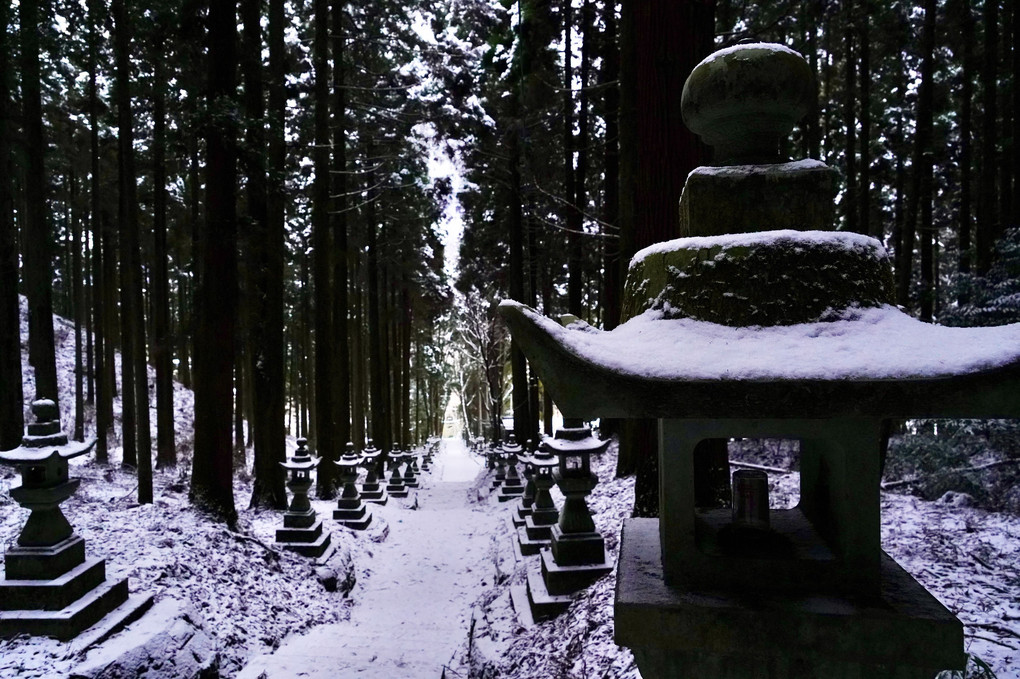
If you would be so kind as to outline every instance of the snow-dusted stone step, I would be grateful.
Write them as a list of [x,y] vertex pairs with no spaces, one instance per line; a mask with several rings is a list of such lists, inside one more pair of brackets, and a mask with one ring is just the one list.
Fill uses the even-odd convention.
[[542,578],[544,582],[546,591],[553,595],[566,595],[588,587],[601,577],[611,572],[613,567],[608,555],[603,548],[603,556],[601,562],[564,566],[556,563],[551,550],[542,550],[541,557]]
[[100,558],[90,558],[61,576],[51,580],[18,580],[10,579],[0,580],[0,610],[9,611],[28,609],[39,609],[53,611],[65,608],[105,581],[105,560]]
[[279,541],[275,543],[277,547],[300,554],[307,557],[316,558],[322,557],[331,546],[331,534],[328,532],[323,532],[310,542],[292,541],[294,542],[283,542]]
[[37,609],[0,612],[0,637],[9,636],[20,633],[55,637],[62,640],[74,638],[77,634],[96,623],[109,613],[128,600],[128,584],[126,578],[118,581],[107,581],[66,607],[55,611]]
[[541,574],[533,570],[529,570],[527,576],[527,595],[531,616],[536,621],[548,619],[558,615],[567,609],[573,600],[573,594],[554,594],[550,593]]

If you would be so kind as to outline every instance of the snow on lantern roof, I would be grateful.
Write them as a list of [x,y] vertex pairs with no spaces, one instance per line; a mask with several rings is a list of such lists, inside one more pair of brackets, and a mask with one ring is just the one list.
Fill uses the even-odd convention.
[[741,53],[745,53],[750,50],[756,50],[772,52],[782,52],[804,58],[800,53],[784,45],[776,43],[760,43],[741,43],[718,50],[703,59],[698,65],[709,64],[717,60],[737,52]]
[[1020,417],[1020,323],[988,328],[953,328],[921,322],[890,306],[846,310],[841,320],[770,327],[734,327],[686,318],[666,319],[661,311],[648,310],[610,331],[599,331],[580,321],[565,327],[512,300],[504,300],[499,308],[521,345],[542,376],[562,411],[570,416],[637,417],[736,417],[753,409],[760,417],[781,416],[795,406],[806,418],[850,414],[911,417],[937,416]]

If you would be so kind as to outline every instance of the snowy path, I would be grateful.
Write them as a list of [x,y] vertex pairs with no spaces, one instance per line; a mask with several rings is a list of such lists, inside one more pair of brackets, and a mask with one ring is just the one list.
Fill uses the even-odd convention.
[[315,627],[303,636],[288,638],[274,654],[257,657],[238,675],[239,679],[327,678],[356,677],[387,679],[437,679],[467,634],[471,618],[471,605],[481,589],[493,581],[492,553],[500,540],[505,540],[505,512],[494,511],[491,505],[473,505],[469,499],[482,467],[459,439],[445,439],[430,474],[423,474],[416,511],[406,508],[406,501],[392,500],[384,507],[373,506],[372,511],[388,520],[390,531],[385,542],[369,545],[368,577],[361,576],[350,597],[355,601],[348,621]]

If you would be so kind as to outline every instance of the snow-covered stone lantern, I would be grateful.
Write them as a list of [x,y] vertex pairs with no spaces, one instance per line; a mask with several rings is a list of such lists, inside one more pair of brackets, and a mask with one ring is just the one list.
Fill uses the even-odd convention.
[[[590,471],[590,455],[604,451],[609,441],[601,441],[591,435],[591,429],[580,420],[565,418],[563,427],[557,431],[555,437],[546,439],[544,443],[558,458],[552,476],[564,497],[564,503],[559,513],[558,520],[550,529],[550,549],[541,550],[541,572],[530,571],[527,580],[527,593],[532,614],[536,619],[556,615],[568,607],[575,592],[585,588],[613,569],[605,547],[604,537],[597,531],[585,498],[598,483],[598,477]],[[535,512],[528,518],[534,520]]]
[[358,530],[365,529],[371,524],[372,516],[361,496],[356,485],[362,459],[354,450],[353,442],[348,442],[343,456],[334,463],[338,468],[341,481],[343,485],[343,491],[337,502],[337,507],[333,512],[333,519],[339,522],[346,527]]
[[499,502],[505,502],[513,500],[519,497],[524,493],[525,487],[518,470],[517,465],[519,457],[524,450],[511,434],[510,440],[502,446],[502,452],[506,459],[505,474],[498,498]]
[[314,558],[322,556],[331,545],[331,536],[328,531],[324,531],[322,523],[311,506],[308,493],[312,483],[311,472],[319,465],[319,460],[312,457],[307,447],[307,439],[299,437],[294,455],[280,464],[290,474],[286,485],[292,494],[291,502],[284,516],[284,528],[276,530],[276,544],[281,548]]
[[532,470],[532,482],[535,488],[535,496],[529,513],[524,517],[523,526],[517,530],[518,544],[523,555],[539,554],[541,548],[550,545],[552,534],[552,527],[559,521],[559,512],[550,493],[551,488],[555,485],[554,470],[558,463],[557,458],[549,452],[544,442],[529,459]]
[[[779,142],[815,98],[813,76],[802,56],[781,45],[736,45],[712,54],[693,71],[681,96],[685,121],[717,149],[717,165],[692,171],[679,204],[681,238],[642,249],[631,261],[625,286],[622,324],[605,333],[578,321],[564,327],[516,302],[504,301],[500,308],[518,342],[565,417],[659,418],[660,518],[625,520],[620,549],[615,612],[616,643],[630,647],[645,679],[681,676],[782,679],[805,676],[928,678],[943,669],[964,669],[962,624],[881,550],[879,465],[884,420],[929,417],[1020,417],[1020,324],[991,328],[948,328],[921,322],[895,308],[889,257],[877,239],[833,231],[834,171],[815,159],[787,162],[778,157]],[[748,498],[754,512],[696,505],[696,450],[704,440],[739,438],[794,438],[800,441],[800,503],[792,509],[763,511],[753,490]]]
[[512,513],[512,522],[515,528],[519,528],[524,526],[526,522],[526,517],[531,514],[536,492],[536,488],[534,479],[535,471],[531,455],[526,452],[519,459],[524,466],[523,475],[525,482],[524,491],[514,509]]
[[417,488],[420,486],[415,469],[416,454],[409,450],[403,452],[403,458],[406,464],[403,479],[404,485],[408,488]]
[[21,447],[0,452],[0,463],[17,467],[23,483],[10,491],[12,498],[31,512],[15,546],[5,553],[5,579],[0,580],[0,637],[22,634],[51,636],[66,640],[74,637],[109,614],[113,616],[110,624],[119,625],[138,615],[151,605],[152,596],[129,597],[127,579],[108,581],[105,574],[105,558],[86,558],[84,539],[76,533],[60,509],[60,504],[72,496],[80,485],[80,479],[70,478],[68,461],[88,453],[97,441],[74,442],[61,430],[58,407],[53,400],[41,399],[31,403],[36,422],[29,423]]
[[386,487],[386,491],[390,496],[399,498],[408,497],[409,491],[404,482],[400,469],[400,465],[403,457],[399,450],[395,449],[389,452],[390,473],[390,477]]
[[384,505],[388,502],[388,495],[385,488],[380,484],[380,475],[384,476],[380,468],[380,459],[382,451],[373,445],[373,440],[369,438],[365,447],[362,451],[362,464],[366,470],[366,476],[361,488],[361,497],[366,502]]

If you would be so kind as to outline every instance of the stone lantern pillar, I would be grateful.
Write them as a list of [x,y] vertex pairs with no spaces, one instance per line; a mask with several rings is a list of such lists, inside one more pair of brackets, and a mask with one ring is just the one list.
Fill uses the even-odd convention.
[[392,450],[389,455],[390,470],[391,474],[388,482],[386,488],[387,493],[391,496],[401,498],[408,496],[409,491],[405,484],[400,471],[400,464],[402,459],[402,455],[399,450]]
[[[550,528],[550,549],[541,550],[541,572],[530,571],[527,580],[527,592],[532,615],[536,619],[554,616],[565,610],[573,599],[574,593],[587,587],[600,577],[612,571],[613,566],[606,551],[603,536],[597,531],[585,499],[599,481],[590,468],[590,455],[605,450],[609,441],[601,441],[591,435],[591,429],[580,420],[566,418],[563,425],[554,438],[546,439],[546,446],[559,457],[552,477],[565,498],[557,523]],[[536,507],[529,519],[534,522],[537,500]]]
[[[643,678],[690,676],[729,679],[817,677],[928,679],[940,670],[965,668],[962,624],[881,550],[879,472],[883,420],[925,417],[1020,418],[1020,326],[947,328],[915,320],[895,307],[890,261],[880,241],[856,234],[832,232],[834,171],[815,159],[787,162],[778,157],[779,143],[815,97],[813,75],[802,57],[784,46],[755,44],[721,49],[694,68],[681,96],[684,121],[717,149],[717,165],[692,171],[680,200],[681,239],[651,245],[634,256],[628,268],[621,325],[606,333],[576,321],[565,328],[512,300],[499,306],[515,338],[565,416],[659,419],[660,518],[626,520],[621,537],[615,608],[615,641],[632,649]],[[765,510],[753,489],[733,507],[697,506],[699,474],[694,458],[702,440],[740,438],[797,438],[801,449],[800,504],[790,510]],[[553,552],[563,554],[562,529],[554,531]]]
[[385,505],[389,499],[386,489],[382,487],[380,481],[381,451],[373,445],[372,439],[368,439],[366,447],[362,452],[362,463],[366,470],[366,477],[361,489],[361,497],[366,502]]
[[552,527],[559,521],[559,512],[550,493],[551,488],[555,485],[554,470],[558,463],[557,458],[550,453],[546,443],[541,443],[539,448],[529,459],[532,470],[532,477],[530,483],[534,485],[535,491],[534,500],[528,514],[524,517],[523,526],[517,529],[517,540],[522,555],[531,555],[540,554],[541,548],[550,546],[552,535]]
[[333,519],[338,521],[346,527],[358,530],[366,529],[371,524],[372,516],[361,497],[356,485],[362,458],[355,453],[353,443],[348,443],[345,454],[339,460],[334,463],[339,469],[339,474],[343,487],[343,492],[337,503],[337,508],[333,512]]
[[536,488],[534,479],[535,469],[532,455],[526,454],[519,459],[524,465],[523,475],[525,480],[525,484],[524,491],[512,514],[512,522],[515,528],[519,528],[524,526],[526,522],[526,517],[531,514],[533,505],[535,500]]
[[10,491],[12,498],[31,512],[15,546],[5,553],[5,579],[0,580],[0,638],[21,634],[50,636],[65,640],[73,638],[106,616],[111,627],[121,626],[141,615],[152,603],[152,595],[129,597],[127,579],[112,581],[106,579],[104,558],[86,558],[84,538],[76,534],[60,509],[60,504],[72,496],[79,486],[81,480],[69,478],[68,461],[89,452],[95,444],[95,439],[82,443],[70,441],[60,426],[58,407],[52,400],[40,399],[31,404],[36,422],[29,424],[21,447],[0,452],[0,463],[17,467],[23,483]]
[[322,523],[311,506],[308,493],[312,483],[311,472],[317,467],[319,460],[311,457],[305,438],[298,438],[296,451],[290,459],[279,464],[290,474],[286,485],[292,494],[291,502],[284,516],[284,528],[276,530],[276,544],[281,548],[314,558],[321,557],[331,546],[331,536],[329,532],[324,531]]

